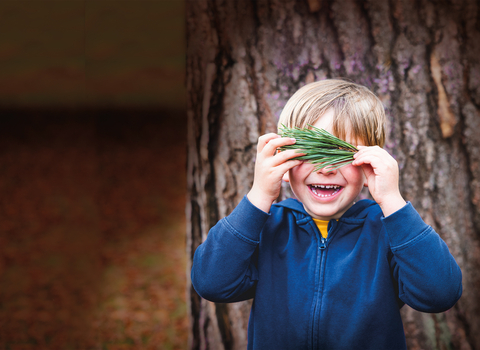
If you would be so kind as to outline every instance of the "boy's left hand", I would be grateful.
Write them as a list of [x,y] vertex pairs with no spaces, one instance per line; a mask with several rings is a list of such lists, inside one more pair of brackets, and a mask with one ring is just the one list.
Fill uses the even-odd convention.
[[365,146],[358,146],[359,151],[354,156],[353,166],[361,166],[365,174],[370,193],[375,201],[380,205],[385,217],[402,208],[406,203],[399,191],[399,173],[398,164],[394,158],[386,151],[378,146],[367,147]]

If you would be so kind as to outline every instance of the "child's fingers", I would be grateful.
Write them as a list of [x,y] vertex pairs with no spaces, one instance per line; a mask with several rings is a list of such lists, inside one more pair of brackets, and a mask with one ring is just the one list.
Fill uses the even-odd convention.
[[296,140],[292,138],[281,137],[281,136],[274,133],[269,133],[259,137],[257,145],[257,153],[264,153],[270,155],[274,155],[277,149],[277,148],[288,145],[295,144]]
[[276,154],[277,153],[277,149],[284,146],[289,145],[295,144],[296,140],[292,138],[285,138],[281,137],[279,138],[271,139],[265,146],[262,151],[263,154],[267,156],[272,156]]
[[353,160],[352,165],[356,166],[360,166],[364,164],[369,164],[373,166],[374,165],[381,163],[382,159],[378,156],[374,154],[359,154],[359,155],[355,157],[354,162]]
[[373,176],[375,176],[375,172],[373,167],[369,164],[362,164],[361,167],[364,173],[367,180],[369,179]]
[[283,163],[278,166],[277,167],[278,172],[283,175],[284,174],[291,169],[303,163],[303,161],[299,160],[291,159],[293,160],[289,160]]
[[300,153],[295,150],[286,150],[288,151],[278,152],[272,159],[272,166],[278,166],[283,163],[287,161],[300,156],[305,155],[304,153]]
[[354,160],[352,165],[357,166],[364,164],[370,164],[373,166],[378,165],[376,166],[381,166],[385,162],[389,162],[390,158],[393,158],[386,151],[381,148],[377,146],[372,147],[358,146],[359,152],[354,154]]
[[388,152],[378,147],[370,147],[361,149],[358,153],[354,155],[355,160],[351,165],[357,166],[361,166],[369,182],[370,187],[370,180],[375,181],[377,178],[385,184],[389,184],[396,181],[398,182],[398,163]]
[[257,145],[257,153],[261,153],[266,145],[272,140],[280,137],[281,136],[274,133],[269,133],[259,137]]

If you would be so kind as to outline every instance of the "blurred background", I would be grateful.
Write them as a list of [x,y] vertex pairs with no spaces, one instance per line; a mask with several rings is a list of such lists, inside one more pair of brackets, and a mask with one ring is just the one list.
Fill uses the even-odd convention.
[[32,1],[0,1],[0,349],[185,349],[187,345],[185,223],[186,163],[186,132],[184,66],[185,38],[183,0],[104,0]]

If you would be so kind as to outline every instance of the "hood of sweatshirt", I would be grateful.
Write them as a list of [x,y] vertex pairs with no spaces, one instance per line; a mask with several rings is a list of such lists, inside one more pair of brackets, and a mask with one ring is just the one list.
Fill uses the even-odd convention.
[[[359,222],[357,223],[363,222],[368,215],[377,214],[381,214],[381,209],[374,200],[364,199],[357,202],[345,212],[339,220],[339,221],[353,223]],[[286,208],[292,210],[297,220],[301,220],[312,217],[305,211],[302,203],[296,199],[290,198],[285,200],[278,203],[274,204],[274,206]],[[371,208],[375,206],[378,208]]]

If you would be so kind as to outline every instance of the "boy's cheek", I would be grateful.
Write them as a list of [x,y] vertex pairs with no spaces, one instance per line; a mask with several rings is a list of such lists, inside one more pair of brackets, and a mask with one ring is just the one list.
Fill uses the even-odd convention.
[[301,164],[291,169],[283,176],[283,180],[290,183],[290,184],[295,183],[299,181],[301,181],[302,176],[300,175],[303,173],[304,163]]
[[365,185],[367,180],[362,167],[360,166],[356,166],[349,164],[339,169],[344,177],[348,182],[352,183],[356,183],[360,184]]
[[307,172],[309,173],[313,172],[315,167],[312,163],[304,161],[299,167],[300,169],[300,166],[303,172]]
[[313,172],[314,172],[314,168],[315,168],[313,164],[307,162],[303,162],[303,163],[295,167],[290,170],[290,179],[291,181],[293,176],[295,180],[302,181],[309,175]]

